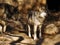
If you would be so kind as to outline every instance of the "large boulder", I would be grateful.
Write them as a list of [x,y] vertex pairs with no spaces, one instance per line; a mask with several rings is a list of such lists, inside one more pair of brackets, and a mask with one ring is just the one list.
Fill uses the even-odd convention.
[[13,6],[17,6],[17,1],[11,0],[0,0],[0,3],[5,3]]
[[54,24],[51,24],[47,25],[44,31],[45,34],[49,34],[52,35],[57,33],[58,31],[58,27]]

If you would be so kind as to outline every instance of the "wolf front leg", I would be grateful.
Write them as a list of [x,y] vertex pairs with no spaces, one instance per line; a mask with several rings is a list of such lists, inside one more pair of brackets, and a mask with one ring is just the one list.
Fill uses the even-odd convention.
[[0,24],[0,33],[2,33],[2,26]]
[[29,24],[28,27],[28,36],[31,37],[31,29]]
[[39,38],[42,38],[42,32],[41,31],[42,25],[43,24],[39,25]]
[[37,40],[37,26],[39,25],[34,25],[34,40]]
[[4,33],[6,30],[6,25],[4,25],[3,30]]

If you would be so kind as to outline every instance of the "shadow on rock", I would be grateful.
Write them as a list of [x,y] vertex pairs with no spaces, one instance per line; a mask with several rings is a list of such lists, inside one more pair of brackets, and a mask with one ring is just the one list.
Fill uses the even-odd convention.
[[21,43],[19,42],[25,39],[23,37],[19,37],[19,39],[10,43],[10,45],[16,45],[16,43]]
[[41,45],[44,39],[42,38],[40,39],[36,42],[36,45]]

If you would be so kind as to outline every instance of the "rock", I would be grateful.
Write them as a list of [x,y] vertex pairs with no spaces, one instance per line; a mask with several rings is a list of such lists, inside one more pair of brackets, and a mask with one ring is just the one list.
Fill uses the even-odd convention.
[[0,4],[1,2],[2,4],[5,3],[16,7],[17,6],[17,2],[12,0],[0,0]]
[[59,42],[60,42],[60,38],[59,40],[60,36],[60,34],[56,35],[51,37],[53,38],[47,37],[49,38],[44,38],[44,42],[43,40],[42,45],[54,45]]
[[58,29],[56,25],[54,24],[49,24],[49,26],[48,24],[44,30],[44,33],[53,35],[54,34],[58,33]]

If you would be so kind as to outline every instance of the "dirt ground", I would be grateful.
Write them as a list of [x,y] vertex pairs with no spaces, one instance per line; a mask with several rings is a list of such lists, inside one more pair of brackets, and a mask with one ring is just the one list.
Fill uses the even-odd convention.
[[[53,1],[51,0],[52,1],[52,3],[48,1],[48,4],[49,4],[49,9],[45,9],[45,8],[48,8],[46,7],[46,0],[39,0],[37,1],[37,0],[0,0],[0,27],[2,28],[0,29],[0,45],[60,45],[60,5],[55,3],[54,5],[53,2],[55,2],[55,0],[53,0]],[[26,25],[28,25],[28,21],[29,21],[28,17],[30,18],[32,18],[32,14],[27,14],[30,13],[31,11],[40,11],[41,10],[40,7],[47,12],[47,16],[46,16],[46,19],[45,19],[41,29],[43,30],[41,32],[42,33],[42,37],[40,39],[38,35],[39,35],[39,32],[37,31],[37,36],[38,36],[38,39],[36,40],[33,39],[34,35],[33,35],[33,31],[31,31],[32,32],[32,37],[30,38],[27,33],[28,33],[27,26]],[[6,27],[7,29],[6,29],[6,32],[3,33],[2,29],[3,30],[3,28],[1,27],[8,26]],[[39,17],[39,19],[43,17]],[[35,25],[33,23],[31,25]],[[57,3],[59,2],[60,3],[58,0]],[[53,4],[52,6],[50,4]],[[30,25],[30,22],[29,22],[29,25]],[[55,6],[55,4],[57,5]],[[33,27],[32,30],[33,30]],[[57,7],[55,8],[55,7]],[[30,15],[28,16],[28,15]],[[4,22],[6,22],[4,23]],[[5,23],[7,23],[5,24]],[[29,16],[30,16],[30,17]],[[32,21],[33,22],[33,21]],[[3,22],[3,23],[2,23]],[[38,29],[37,29],[38,30]]]

